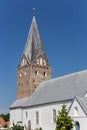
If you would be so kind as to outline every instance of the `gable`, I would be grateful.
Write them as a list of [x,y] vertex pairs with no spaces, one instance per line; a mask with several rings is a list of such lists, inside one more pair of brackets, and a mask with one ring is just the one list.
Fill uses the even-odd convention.
[[47,67],[48,65],[47,59],[46,59],[41,55],[39,56],[34,60],[34,64],[38,65],[39,66]]
[[28,62],[25,56],[23,56],[19,65],[21,67],[28,65]]
[[71,106],[68,114],[73,117],[81,117],[86,116],[86,114],[83,109],[79,103],[76,98],[75,98]]

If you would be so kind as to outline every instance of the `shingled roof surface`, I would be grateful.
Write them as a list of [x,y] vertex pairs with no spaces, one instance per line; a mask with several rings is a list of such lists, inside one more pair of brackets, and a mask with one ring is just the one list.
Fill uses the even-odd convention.
[[30,64],[34,64],[33,63],[35,60],[36,59],[40,56],[44,57],[48,64],[48,59],[46,55],[45,51],[41,38],[38,28],[35,17],[34,15],[33,18],[30,28],[27,40],[26,45],[24,50],[23,55],[25,55],[27,59]]
[[33,94],[29,97],[22,99],[17,100],[12,104],[10,108],[18,107],[19,106],[23,107],[32,106],[43,104],[56,102],[74,99],[75,96],[84,96],[87,91],[87,70],[82,71],[71,74],[67,75],[57,78],[52,79],[47,81],[42,82],[37,88]]

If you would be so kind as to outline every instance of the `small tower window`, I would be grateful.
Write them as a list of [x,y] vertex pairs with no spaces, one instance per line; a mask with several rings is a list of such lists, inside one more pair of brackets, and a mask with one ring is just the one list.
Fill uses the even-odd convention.
[[26,72],[25,70],[24,75],[27,75],[27,71]]
[[28,81],[26,81],[26,85],[28,85]]
[[36,70],[35,73],[35,75],[39,75],[39,71]]
[[46,77],[47,75],[46,71],[45,73],[44,71],[43,76]]

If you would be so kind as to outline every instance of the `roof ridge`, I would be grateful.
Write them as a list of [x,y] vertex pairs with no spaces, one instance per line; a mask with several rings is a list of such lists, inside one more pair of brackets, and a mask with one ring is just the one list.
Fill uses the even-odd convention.
[[62,75],[58,77],[51,79],[50,80],[60,79],[63,78],[73,76],[77,74],[83,73],[83,72],[87,71],[87,70],[82,70],[80,71],[75,72],[68,74]]

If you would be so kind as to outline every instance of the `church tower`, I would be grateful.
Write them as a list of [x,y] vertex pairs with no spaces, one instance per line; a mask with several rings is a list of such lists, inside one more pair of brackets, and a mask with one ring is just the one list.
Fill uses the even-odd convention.
[[38,86],[41,82],[46,80],[51,79],[51,70],[46,53],[42,42],[41,38],[36,21],[35,17],[34,15],[32,21],[26,43],[22,57],[17,70],[17,99],[18,99],[30,96]]

